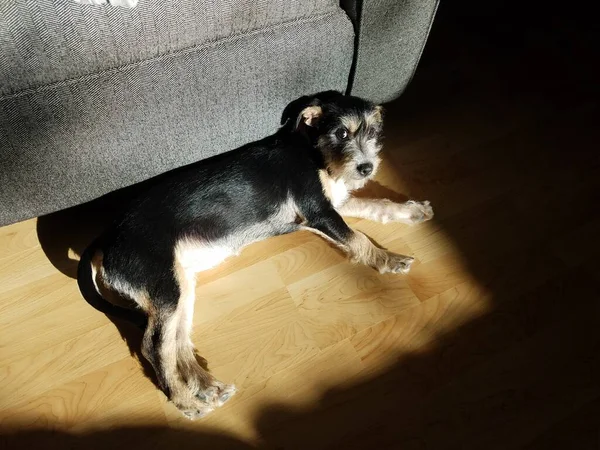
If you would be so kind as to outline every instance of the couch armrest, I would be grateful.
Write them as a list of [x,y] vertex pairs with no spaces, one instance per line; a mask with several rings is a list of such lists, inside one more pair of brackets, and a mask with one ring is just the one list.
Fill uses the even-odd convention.
[[355,25],[356,38],[354,62],[348,89],[349,93],[366,98],[376,102],[384,102],[392,100],[400,95],[409,83],[416,69],[433,21],[439,0],[341,0],[341,5]]

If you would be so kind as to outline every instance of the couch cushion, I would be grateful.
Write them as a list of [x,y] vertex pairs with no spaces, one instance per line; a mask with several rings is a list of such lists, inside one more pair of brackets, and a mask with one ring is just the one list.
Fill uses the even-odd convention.
[[[413,77],[433,21],[439,0],[368,0],[361,3],[359,23],[360,27],[355,68],[351,93],[378,102],[386,102],[398,97],[403,91]],[[358,1],[354,0],[343,0],[349,8]]]
[[0,95],[11,94],[56,82],[83,76],[118,67],[241,34],[245,34],[264,28],[333,12],[337,9],[336,0],[141,0],[135,9],[129,9],[79,4],[69,0],[11,0],[0,2]]
[[55,83],[0,98],[0,225],[50,212],[84,202],[166,171],[233,148],[271,133],[277,128],[282,109],[291,100],[305,94],[326,89],[345,90],[353,51],[353,28],[343,11],[337,9],[332,12],[223,39],[97,73]]

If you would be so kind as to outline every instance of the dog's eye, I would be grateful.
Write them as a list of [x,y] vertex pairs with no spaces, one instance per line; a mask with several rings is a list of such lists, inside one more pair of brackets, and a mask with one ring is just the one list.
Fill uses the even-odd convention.
[[336,137],[341,140],[345,140],[348,136],[348,132],[345,128],[341,128],[336,131]]

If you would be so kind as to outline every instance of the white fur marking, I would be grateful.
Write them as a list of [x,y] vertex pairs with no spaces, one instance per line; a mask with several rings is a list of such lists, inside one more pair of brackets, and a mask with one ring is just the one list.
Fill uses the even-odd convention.
[[190,239],[183,239],[176,244],[175,251],[175,259],[179,263],[186,273],[198,273],[212,268],[218,265],[230,256],[238,254],[246,246],[254,242],[260,241],[268,237],[279,234],[279,230],[287,224],[293,224],[298,214],[298,209],[291,197],[281,204],[277,212],[262,222],[251,225],[244,229],[237,230],[225,237],[212,242]]
[[92,279],[93,284],[97,293],[100,294],[100,290],[97,281],[97,270],[96,266],[92,263],[90,263],[91,267]]
[[345,183],[342,179],[335,181],[329,178],[329,192],[331,196],[330,200],[333,206],[336,208],[340,206],[348,199],[349,193]]
[[219,246],[214,246],[204,243],[195,243],[192,241],[182,241],[177,244],[175,252],[177,261],[179,262],[186,272],[190,271],[195,273],[207,270],[216,266],[233,254],[232,250],[225,247]]

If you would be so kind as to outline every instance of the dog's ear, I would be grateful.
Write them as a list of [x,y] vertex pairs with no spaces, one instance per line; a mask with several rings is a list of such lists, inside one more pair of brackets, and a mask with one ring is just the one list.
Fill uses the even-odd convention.
[[293,124],[295,130],[302,123],[314,127],[322,113],[322,104],[328,102],[343,95],[339,92],[335,91],[325,91],[320,93],[309,96],[305,96],[293,101],[286,106],[282,114],[281,121],[282,126]]
[[375,120],[381,123],[385,114],[385,110],[382,105],[378,105],[376,106],[375,107],[375,111],[374,116]]
[[317,105],[309,106],[303,109],[299,115],[296,124],[297,129],[301,121],[306,125],[311,127],[315,127],[317,125],[318,121],[322,114],[322,108]]
[[383,107],[380,105],[376,105],[370,113],[366,116],[367,125],[372,125],[381,126],[381,125],[383,121],[383,117],[385,112]]
[[309,96],[303,96],[293,101],[286,106],[282,114],[280,122],[281,126],[288,124],[292,120],[295,122],[299,115],[302,110],[310,105],[314,98]]

